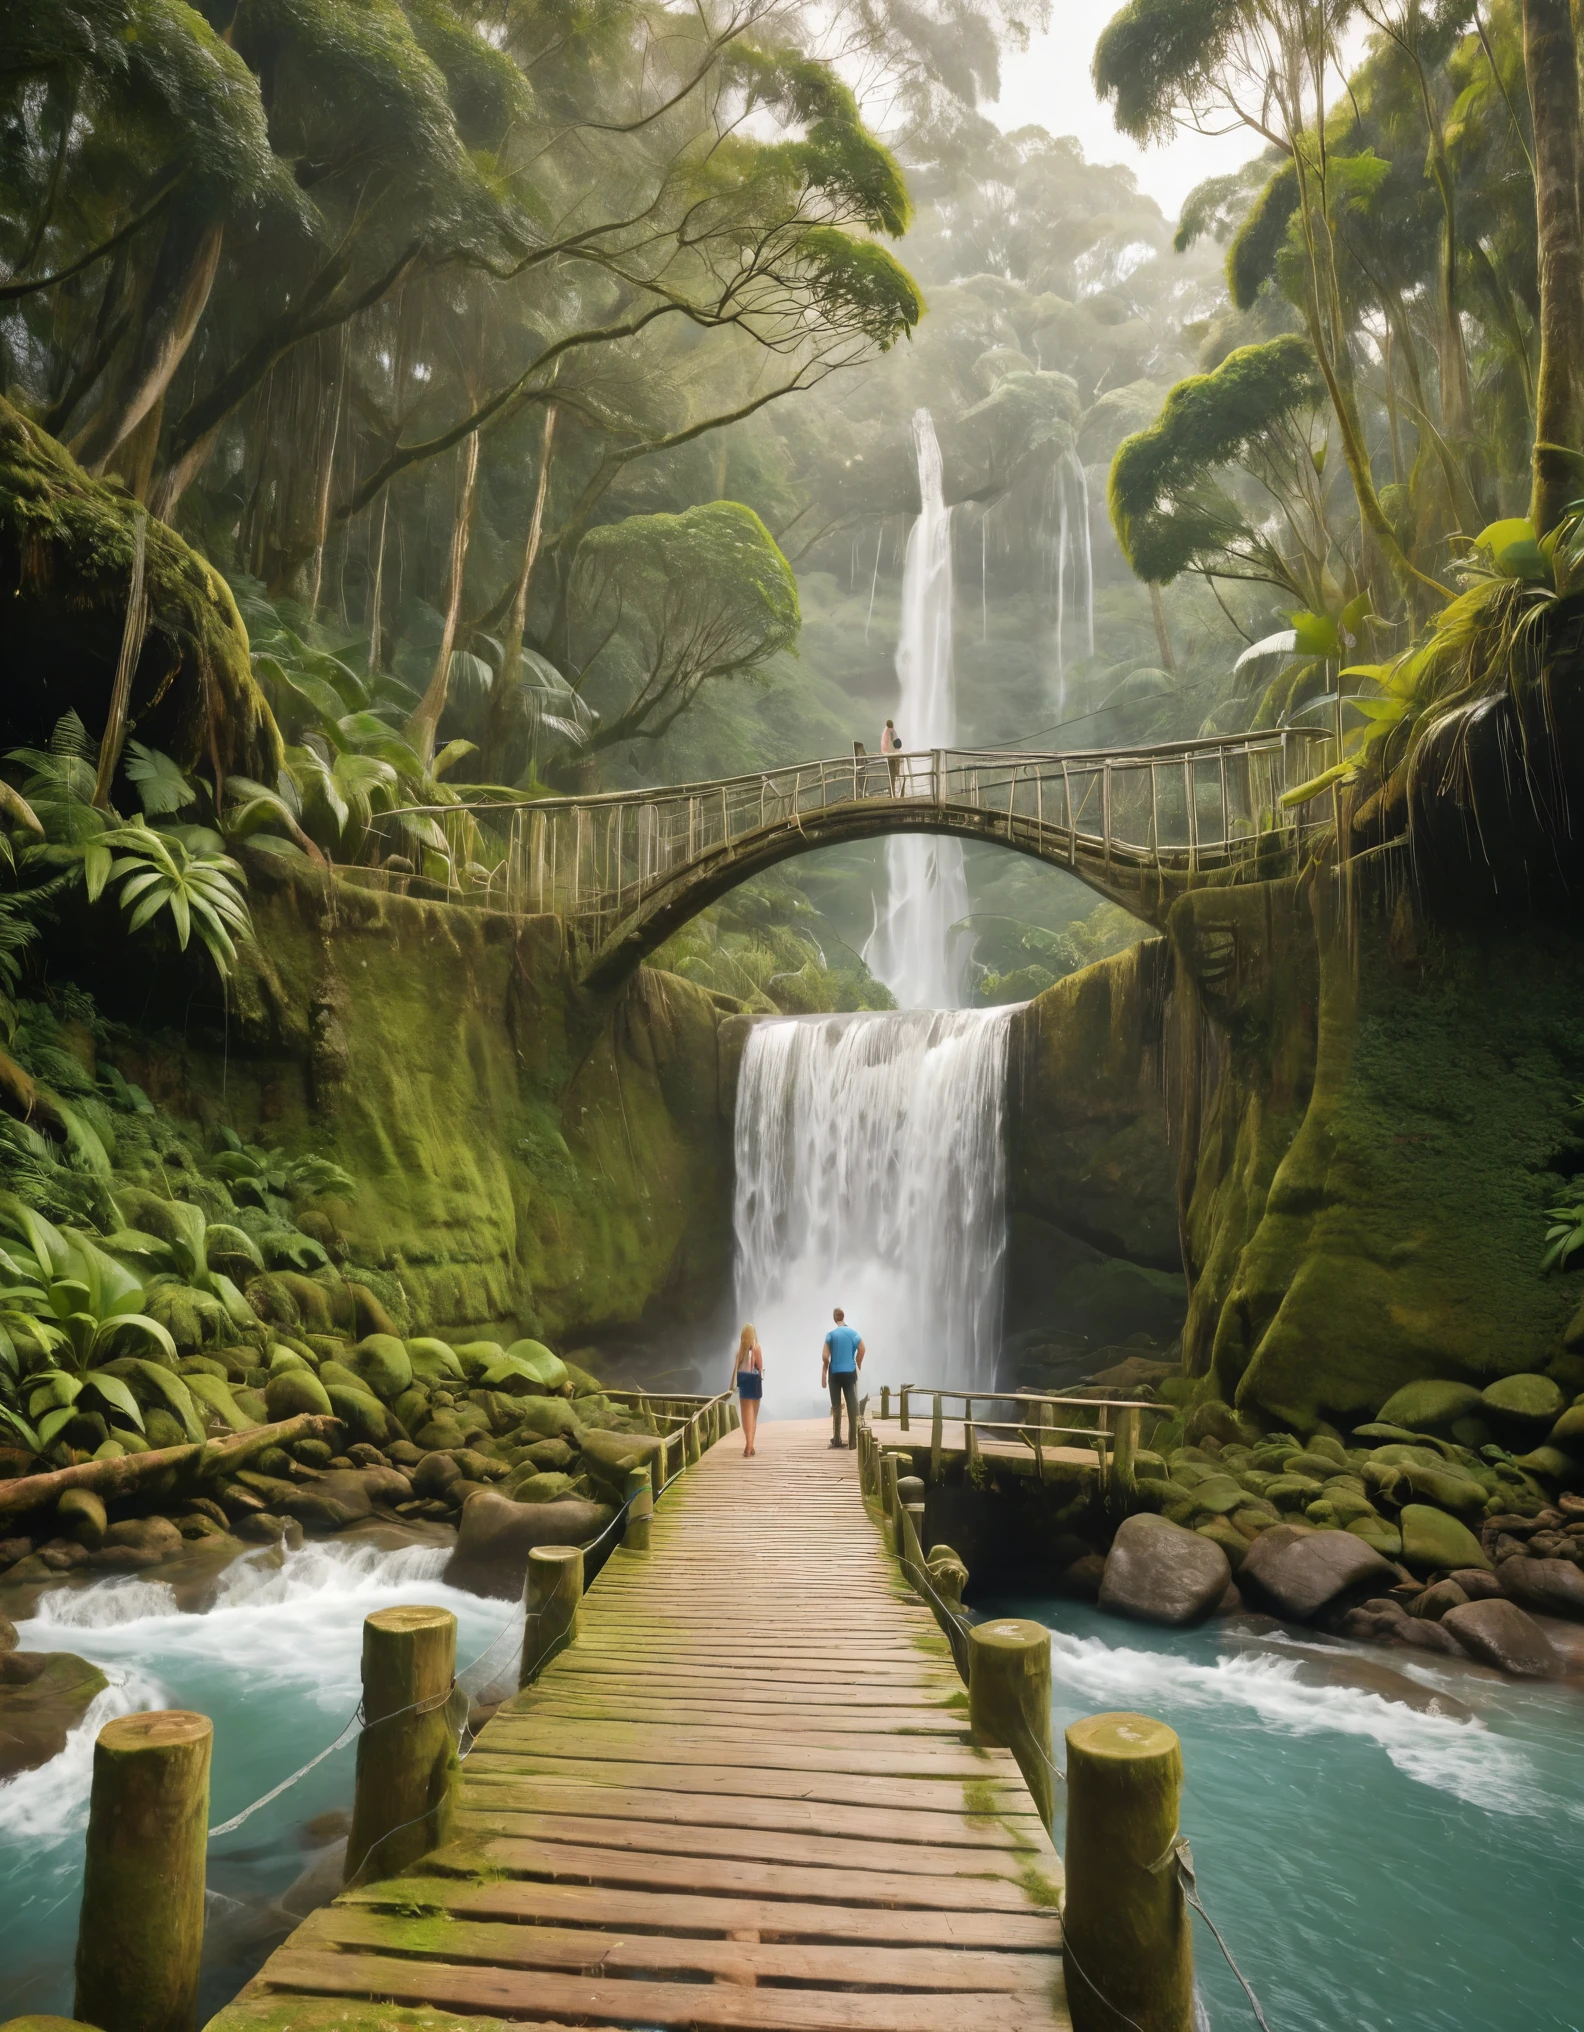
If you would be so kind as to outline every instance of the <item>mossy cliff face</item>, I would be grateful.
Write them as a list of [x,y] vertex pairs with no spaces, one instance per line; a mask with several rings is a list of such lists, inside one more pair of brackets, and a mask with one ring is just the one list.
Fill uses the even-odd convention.
[[1021,1381],[1057,1384],[1105,1365],[1106,1350],[1171,1353],[1185,1309],[1174,1172],[1161,1077],[1161,1003],[1170,974],[1169,948],[1157,938],[1062,979],[1013,1015],[1009,1044],[1007,1337],[1009,1358]]
[[1164,1022],[1168,1102],[1180,1158],[1179,1193],[1190,1296],[1184,1366],[1215,1395],[1272,1424],[1301,1432],[1371,1419],[1398,1387],[1416,1378],[1451,1377],[1482,1386],[1502,1375],[1544,1368],[1559,1352],[1579,1280],[1539,1275],[1544,1210],[1559,1184],[1552,1170],[1584,1072],[1584,945],[1572,928],[1523,920],[1499,927],[1429,928],[1406,898],[1357,898],[1348,922],[1331,882],[1202,892],[1179,901],[1169,923],[1174,972]]
[[358,1181],[355,1195],[318,1202],[337,1254],[398,1277],[411,1303],[404,1329],[440,1332],[507,1325],[568,1344],[701,1318],[725,1289],[730,1259],[730,1141],[719,1104],[716,1011],[706,993],[673,977],[643,970],[616,996],[589,998],[577,988],[556,918],[515,919],[307,878],[253,890],[257,939],[233,988],[228,1046],[151,1051],[132,1067],[158,1101],[285,1148],[329,1155]]

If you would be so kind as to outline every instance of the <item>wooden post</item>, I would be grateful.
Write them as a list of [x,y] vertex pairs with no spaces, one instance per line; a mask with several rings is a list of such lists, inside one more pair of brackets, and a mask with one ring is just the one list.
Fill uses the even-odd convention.
[[529,1549],[525,1594],[525,1631],[519,1685],[525,1688],[554,1656],[577,1638],[585,1579],[582,1547],[546,1546]]
[[734,1432],[740,1430],[741,1426],[740,1404],[734,1395],[727,1403],[727,1415],[728,1429]]
[[[898,1558],[903,1557],[906,1544],[906,1511],[916,1505],[922,1510],[925,1488],[921,1479],[910,1473],[903,1475],[898,1473],[895,1484],[895,1507],[893,1513],[893,1546]],[[919,1521],[922,1534],[922,1514]]]
[[358,1740],[353,1821],[347,1849],[345,1884],[393,1877],[446,1838],[458,1760],[448,1707],[455,1677],[456,1617],[437,1606],[409,1605],[379,1611],[365,1618],[362,1655],[364,1729]]
[[654,1483],[649,1467],[636,1467],[628,1470],[626,1488],[628,1507],[622,1542],[624,1549],[645,1552],[649,1551],[651,1522],[654,1508]]
[[125,1716],[107,1723],[96,1738],[76,1965],[75,2018],[111,2032],[191,2032],[195,2026],[203,1933],[212,1725],[207,1717],[183,1710]]
[[934,1393],[931,1431],[930,1481],[937,1484],[941,1482],[943,1471],[943,1409],[941,1392]]
[[969,1722],[975,1741],[985,1746],[1011,1749],[1047,1830],[1051,1826],[1055,1799],[1052,1744],[1050,1632],[1041,1624],[1022,1619],[1001,1619],[969,1628]]
[[901,1512],[903,1523],[903,1542],[898,1554],[922,1569],[926,1566],[926,1558],[923,1543],[925,1532],[925,1505],[921,1502],[903,1504]]
[[966,1462],[971,1465],[980,1461],[981,1453],[975,1426],[973,1420],[970,1405],[965,1407],[965,1454]]
[[901,1386],[899,1393],[899,1428],[903,1431],[909,1430],[909,1396],[910,1386]]
[[1075,2032],[1108,2032],[1130,2020],[1144,2032],[1188,2032],[1194,2021],[1191,1921],[1173,1867],[1159,1867],[1178,1831],[1182,1766],[1179,1740],[1172,1729],[1157,1720],[1133,1713],[1107,1713],[1077,1721],[1066,1731],[1067,1773],[1065,1956],[1067,2000]]
[[697,1416],[689,1418],[685,1428],[684,1451],[684,1465],[689,1466],[696,1465],[701,1457],[701,1450],[699,1436],[699,1420]]
[[1114,1500],[1124,1504],[1131,1502],[1136,1482],[1136,1465],[1140,1428],[1140,1410],[1136,1407],[1124,1407],[1118,1410],[1112,1465]]
[[898,1471],[896,1455],[884,1451],[881,1456],[881,1497],[886,1517],[894,1523],[898,1503],[897,1490]]
[[890,1420],[890,1385],[883,1385],[881,1391],[881,1417],[883,1421]]

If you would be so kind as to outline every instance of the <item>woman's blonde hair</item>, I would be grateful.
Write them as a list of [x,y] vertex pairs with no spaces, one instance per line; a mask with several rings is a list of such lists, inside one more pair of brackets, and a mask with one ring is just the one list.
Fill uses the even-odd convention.
[[752,1351],[757,1342],[756,1328],[750,1323],[745,1323],[741,1329],[738,1352],[739,1358]]

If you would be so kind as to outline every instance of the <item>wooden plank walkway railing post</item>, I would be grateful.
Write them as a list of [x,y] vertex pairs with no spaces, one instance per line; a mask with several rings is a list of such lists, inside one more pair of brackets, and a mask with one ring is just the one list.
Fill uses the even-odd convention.
[[346,1858],[346,1882],[351,1886],[370,1866],[378,1877],[393,1874],[446,1838],[457,1765],[456,1744],[448,1707],[453,1692],[456,1657],[456,1619],[448,1610],[425,1606],[401,1606],[375,1612],[365,1619],[362,1656],[363,1726],[357,1745],[355,1800]]
[[212,1728],[208,1717],[183,1710],[121,1716],[102,1727],[95,1743],[76,1964],[74,2019],[115,2032],[191,2032],[196,2015],[205,1918],[205,1880]]

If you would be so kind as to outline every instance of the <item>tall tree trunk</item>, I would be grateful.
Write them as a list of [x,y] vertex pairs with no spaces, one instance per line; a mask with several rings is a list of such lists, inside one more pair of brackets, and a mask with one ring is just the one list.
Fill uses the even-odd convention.
[[368,608],[368,635],[367,671],[371,681],[379,672],[382,650],[382,618],[383,582],[390,489],[383,494],[375,552],[375,562]]
[[311,618],[317,616],[322,587],[324,553],[329,520],[331,491],[345,388],[347,359],[346,331],[342,327],[338,371],[331,398],[331,413],[328,444],[324,452],[315,512],[314,538],[308,611]]
[[518,681],[531,579],[541,542],[551,466],[551,457],[557,410],[553,402],[546,406],[542,439],[540,466],[522,563],[504,637],[501,665],[491,696],[486,724],[484,764],[488,781],[500,780],[495,771],[506,737],[508,702]]
[[1540,305],[1540,358],[1536,391],[1536,433],[1530,518],[1538,535],[1547,534],[1584,487],[1578,455],[1584,442],[1584,233],[1581,229],[1579,72],[1568,0],[1523,0],[1525,69],[1534,129]]
[[1150,602],[1162,668],[1174,675],[1178,669],[1167,625],[1160,586],[1152,581],[1149,585]]
[[165,393],[190,344],[208,301],[221,251],[223,228],[219,223],[194,224],[174,219],[167,228],[142,307],[142,322],[133,339],[128,362],[72,449],[80,462],[92,473],[102,472],[109,459]]
[[409,736],[426,770],[432,764],[438,727],[447,701],[451,659],[460,612],[479,457],[479,438],[476,430],[463,442],[463,478],[451,545],[448,591],[442,634],[428,687],[408,723]]

